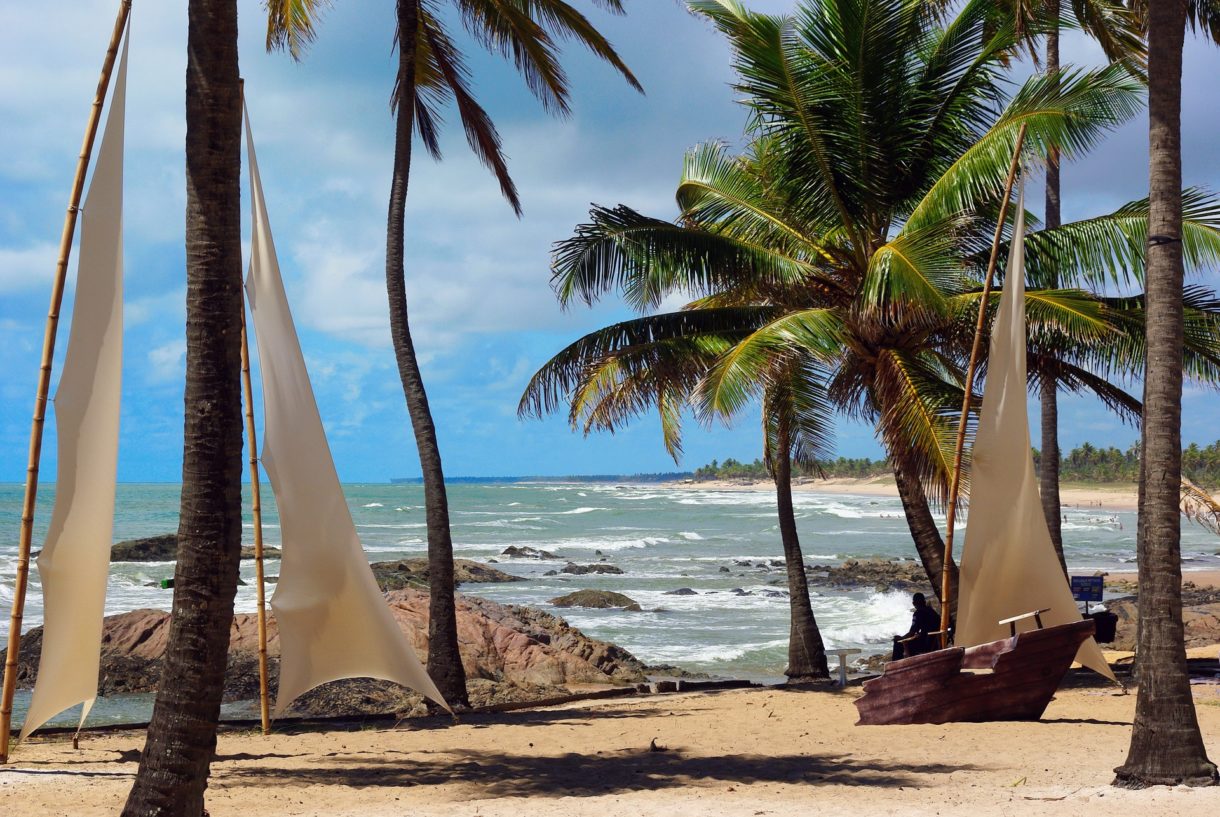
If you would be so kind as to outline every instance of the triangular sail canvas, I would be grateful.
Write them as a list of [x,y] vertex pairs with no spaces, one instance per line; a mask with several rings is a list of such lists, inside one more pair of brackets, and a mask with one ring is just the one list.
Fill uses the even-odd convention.
[[116,78],[108,117],[87,198],[83,206],[78,275],[69,341],[54,405],[58,443],[56,496],[45,545],[37,560],[44,596],[44,634],[36,683],[21,734],[22,739],[58,713],[83,702],[82,725],[96,697],[100,664],[100,648],[113,525],[119,426],[123,320],[123,167],[126,82],[128,48],[125,40]]
[[[990,342],[988,373],[972,455],[969,517],[960,570],[960,590],[956,642],[966,647],[1008,637],[1008,627],[996,622],[1032,610],[1050,608],[1040,616],[1043,625],[1050,626],[1079,622],[1081,617],[1051,541],[1041,502],[1031,450],[1027,396],[1024,243],[1025,224],[1023,194],[1018,197],[1015,228],[1004,284]],[[1107,677],[1114,678],[1094,638],[1089,638],[1080,647],[1076,660]],[[1031,629],[1038,625],[1028,618],[1017,629]]]
[[247,290],[255,329],[263,389],[265,421],[262,461],[270,479],[279,511],[283,544],[280,576],[271,604],[277,622],[281,653],[279,684],[275,712],[278,717],[297,696],[322,683],[349,677],[375,677],[406,685],[447,706],[399,628],[374,579],[350,515],[331,456],[283,286],[269,224],[247,113],[246,126],[253,217],[251,262]]

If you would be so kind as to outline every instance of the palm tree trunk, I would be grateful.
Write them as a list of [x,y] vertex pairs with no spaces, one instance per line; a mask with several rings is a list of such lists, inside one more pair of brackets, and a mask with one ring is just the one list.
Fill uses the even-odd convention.
[[1140,625],[1137,640],[1140,673],[1136,710],[1128,758],[1116,771],[1115,785],[1136,788],[1152,785],[1211,785],[1217,782],[1216,768],[1207,758],[1191,693],[1184,646],[1181,595],[1180,537],[1181,415],[1183,329],[1181,231],[1181,82],[1186,0],[1161,0],[1148,4],[1150,164],[1149,243],[1146,268],[1147,356],[1142,441],[1143,491],[1138,546]]
[[[941,603],[941,581],[945,552],[945,544],[931,511],[930,506],[919,479],[909,467],[902,465],[900,456],[891,452],[890,457],[900,497],[915,546],[934,592]],[[955,615],[958,595],[958,566],[951,560],[949,567],[950,576],[951,615]]]
[[[1058,432],[1057,382],[1053,372],[1044,372],[1042,377],[1041,400],[1041,438],[1040,489],[1042,505],[1052,541],[1066,577],[1067,569],[1062,542],[1060,489],[1060,452]],[[1047,159],[1044,229],[1052,229],[1061,226],[1061,194],[1060,155],[1057,148],[1051,148]],[[1046,39],[1046,72],[1054,77],[1060,71],[1059,28],[1056,20]],[[1057,280],[1050,280],[1048,286],[1057,286]],[[1057,13],[1051,19],[1057,19]]]
[[392,342],[420,460],[425,496],[425,513],[427,526],[430,599],[427,671],[450,706],[468,706],[465,675],[458,646],[453,555],[447,497],[439,445],[409,327],[404,265],[405,215],[410,169],[414,118],[416,42],[419,23],[418,0],[399,0],[397,7],[399,39],[399,97],[397,103],[394,166],[387,229],[386,277]]
[[790,443],[787,427],[781,421],[778,437],[774,478],[776,486],[779,525],[787,572],[790,607],[790,629],[788,665],[784,672],[790,683],[829,678],[828,664],[823,641],[812,609],[803,558],[798,536],[792,499]]
[[183,469],[178,552],[170,632],[153,712],[136,779],[123,812],[126,817],[168,816],[197,817],[203,813],[203,799],[215,746],[239,566],[242,527],[241,502],[243,427],[240,381],[240,343],[243,306],[240,209],[241,133],[236,0],[190,0],[186,84],[186,181],[187,338]]

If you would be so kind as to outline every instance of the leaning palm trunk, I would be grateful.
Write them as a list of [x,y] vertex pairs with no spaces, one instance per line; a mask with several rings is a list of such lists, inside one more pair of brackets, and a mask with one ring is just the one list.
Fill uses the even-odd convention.
[[[936,595],[940,599],[945,551],[945,544],[931,511],[928,499],[918,478],[909,467],[903,463],[898,455],[890,455],[899,495],[914,543],[929,581]],[[958,566],[951,561],[949,567],[950,598],[955,601],[950,613],[955,614],[955,602],[958,597]]]
[[1216,768],[1207,758],[1193,702],[1184,647],[1181,591],[1179,494],[1181,483],[1180,436],[1184,325],[1182,298],[1183,266],[1181,250],[1181,82],[1186,0],[1162,0],[1148,5],[1149,38],[1150,211],[1146,277],[1146,330],[1147,358],[1141,452],[1142,485],[1138,542],[1139,594],[1139,629],[1137,638],[1139,689],[1131,742],[1126,762],[1116,770],[1116,784],[1131,787],[1180,784],[1211,785],[1217,781]]
[[183,478],[172,621],[154,708],[135,783],[123,812],[125,817],[175,815],[198,817],[203,813],[203,798],[215,745],[240,559],[243,426],[240,381],[240,342],[242,317],[240,219],[240,94],[237,45],[236,0],[190,0],[186,89],[186,175],[187,339]]
[[790,683],[830,677],[824,645],[811,605],[804,562],[797,531],[792,497],[790,448],[786,430],[781,422],[774,472],[777,498],[779,525],[787,572],[790,607],[790,631],[787,669],[783,670]]
[[468,706],[466,681],[458,646],[452,542],[446,489],[436,433],[409,328],[404,265],[404,222],[410,170],[415,104],[415,65],[419,11],[417,0],[400,0],[398,7],[399,45],[399,73],[394,165],[387,231],[386,277],[392,342],[419,455],[423,479],[428,540],[429,585],[430,589],[428,671],[443,696],[452,706]]

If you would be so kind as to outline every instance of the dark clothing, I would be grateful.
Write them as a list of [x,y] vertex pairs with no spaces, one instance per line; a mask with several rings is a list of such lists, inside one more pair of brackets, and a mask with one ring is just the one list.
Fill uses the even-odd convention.
[[910,631],[898,639],[904,639],[914,636],[912,640],[904,642],[895,639],[893,658],[894,660],[926,653],[937,649],[939,645],[937,638],[928,634],[940,630],[940,617],[938,612],[926,605],[914,609]]

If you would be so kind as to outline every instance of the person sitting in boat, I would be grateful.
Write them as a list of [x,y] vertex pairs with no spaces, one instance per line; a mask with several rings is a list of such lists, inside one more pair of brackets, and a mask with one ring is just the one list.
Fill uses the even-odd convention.
[[906,634],[894,637],[893,660],[914,656],[935,650],[938,645],[936,638],[931,634],[940,630],[940,615],[928,605],[924,594],[918,592],[913,595],[913,615],[910,630]]

